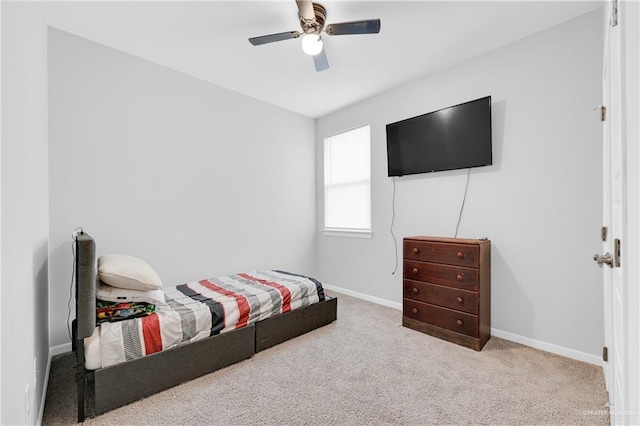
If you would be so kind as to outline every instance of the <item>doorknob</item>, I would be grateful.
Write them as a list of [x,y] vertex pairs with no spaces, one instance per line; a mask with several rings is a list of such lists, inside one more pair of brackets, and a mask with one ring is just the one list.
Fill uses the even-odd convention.
[[613,267],[613,260],[611,254],[608,252],[603,255],[600,255],[596,254],[593,256],[593,260],[597,262],[598,266],[602,268],[603,264],[607,264],[608,266]]

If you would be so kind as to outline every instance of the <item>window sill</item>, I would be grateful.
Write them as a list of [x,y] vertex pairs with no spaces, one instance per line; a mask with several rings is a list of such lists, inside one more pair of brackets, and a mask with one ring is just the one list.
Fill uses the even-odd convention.
[[372,234],[371,230],[342,229],[335,229],[327,228],[322,231],[324,236],[339,237],[359,238],[364,239],[372,239]]

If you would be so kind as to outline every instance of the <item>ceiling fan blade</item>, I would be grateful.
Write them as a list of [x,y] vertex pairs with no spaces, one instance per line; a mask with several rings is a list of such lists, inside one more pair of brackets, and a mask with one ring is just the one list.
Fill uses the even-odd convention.
[[255,46],[279,41],[297,38],[302,34],[297,31],[288,31],[290,32],[285,32],[267,35],[256,37],[250,38],[248,39],[251,44]]
[[338,35],[361,34],[368,34],[379,33],[381,24],[380,19],[372,19],[368,20],[364,20],[330,24],[327,25],[325,32],[329,35]]
[[315,16],[313,4],[311,0],[295,0],[299,11],[299,15],[306,20],[315,20]]
[[323,71],[329,68],[329,67],[327,59],[324,48],[323,48],[321,52],[314,56],[313,57],[315,68],[317,72],[322,71]]

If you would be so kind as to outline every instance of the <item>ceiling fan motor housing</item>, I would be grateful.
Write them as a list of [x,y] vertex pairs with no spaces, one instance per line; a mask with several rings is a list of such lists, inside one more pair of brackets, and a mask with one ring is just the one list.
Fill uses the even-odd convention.
[[315,22],[306,20],[299,13],[300,24],[302,28],[304,33],[315,33],[319,34],[324,27],[326,20],[326,10],[324,6],[318,3],[313,3],[312,2],[315,16]]
[[325,27],[327,14],[324,6],[309,0],[295,0],[298,10],[299,23],[303,31],[289,31],[249,38],[249,42],[255,46],[302,37],[302,45],[304,52],[313,57],[314,64],[316,71],[322,71],[329,68],[321,36],[321,32],[325,31],[327,35],[374,34],[380,32],[380,19],[370,19],[328,24],[326,30]]

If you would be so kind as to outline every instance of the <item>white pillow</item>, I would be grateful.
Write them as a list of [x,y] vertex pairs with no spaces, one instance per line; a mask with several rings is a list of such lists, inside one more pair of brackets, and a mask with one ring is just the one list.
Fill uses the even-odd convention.
[[117,254],[107,254],[99,257],[98,262],[98,270],[99,278],[105,283],[118,288],[137,290],[156,290],[162,287],[162,283],[160,277],[148,263],[141,259],[132,256]]
[[100,331],[101,327],[97,326],[94,330],[93,334],[89,337],[84,339],[85,356],[85,370],[96,370],[102,368],[102,352],[100,335]]
[[135,290],[118,288],[99,282],[96,291],[96,298],[105,301],[125,303],[123,302],[144,302],[154,304],[156,305],[165,303],[164,291],[160,290]]

